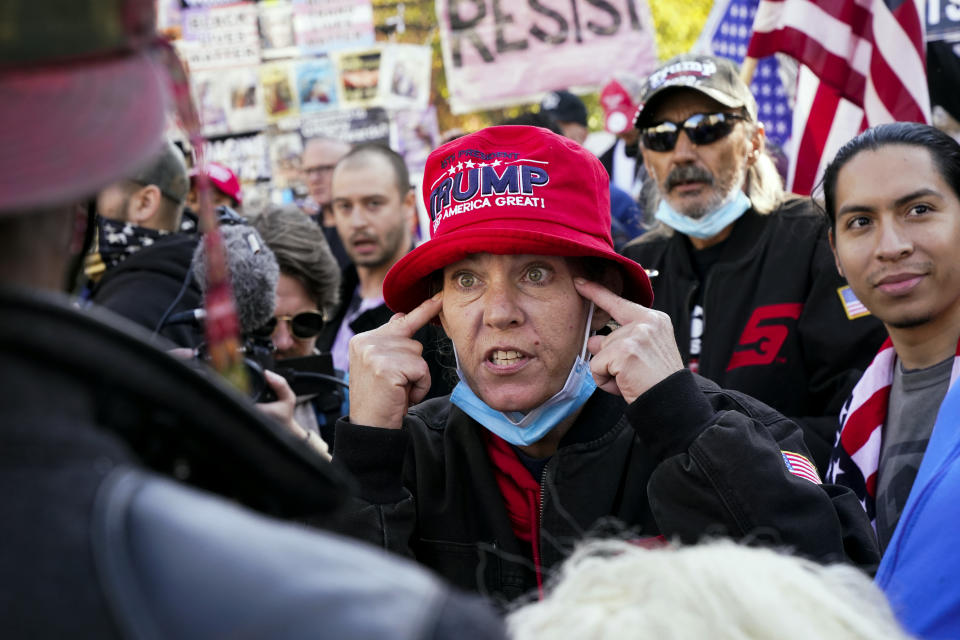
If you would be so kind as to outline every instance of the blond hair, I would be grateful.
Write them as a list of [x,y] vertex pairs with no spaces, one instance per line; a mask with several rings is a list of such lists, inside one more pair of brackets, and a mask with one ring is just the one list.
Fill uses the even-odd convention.
[[849,565],[826,566],[768,549],[747,547],[725,540],[696,546],[645,549],[620,540],[594,541],[583,544],[562,566],[559,577],[543,600],[522,606],[508,615],[507,626],[514,640],[550,639],[605,640],[711,638],[715,640],[807,640],[811,638],[842,638],[846,640],[905,640],[909,637],[897,623],[883,593],[861,572]]

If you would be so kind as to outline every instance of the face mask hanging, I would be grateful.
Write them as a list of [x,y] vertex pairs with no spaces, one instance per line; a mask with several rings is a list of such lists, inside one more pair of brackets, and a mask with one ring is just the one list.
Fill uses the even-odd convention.
[[562,389],[544,403],[527,413],[514,412],[506,413],[492,409],[474,393],[467,383],[454,347],[458,375],[461,380],[452,392],[451,402],[493,433],[509,443],[518,446],[530,445],[540,440],[555,427],[585,404],[597,387],[592,375],[587,357],[587,344],[594,307],[592,301],[589,307],[581,352],[577,357]]

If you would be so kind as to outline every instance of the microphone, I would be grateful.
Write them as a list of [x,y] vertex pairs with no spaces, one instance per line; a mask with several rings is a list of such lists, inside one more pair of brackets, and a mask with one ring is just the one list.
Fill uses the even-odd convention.
[[[238,319],[242,333],[249,334],[263,326],[273,315],[275,308],[275,295],[279,274],[279,267],[273,252],[269,249],[256,229],[247,225],[232,224],[220,226],[230,279],[234,294]],[[192,270],[202,292],[206,292],[207,287],[204,243],[200,242],[193,256]],[[205,317],[203,309],[177,313],[169,319],[172,323],[177,316],[184,316],[180,322],[193,322],[201,320]]]
[[172,314],[164,323],[164,326],[182,324],[188,324],[195,327],[199,327],[206,318],[206,311],[202,308],[196,308]]

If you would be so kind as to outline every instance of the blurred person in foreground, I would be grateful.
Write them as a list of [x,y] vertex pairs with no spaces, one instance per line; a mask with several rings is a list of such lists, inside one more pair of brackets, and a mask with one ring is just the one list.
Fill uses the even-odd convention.
[[[272,328],[271,339],[276,350],[275,356],[278,361],[319,355],[320,351],[316,348],[317,337],[336,311],[339,299],[340,272],[318,226],[294,205],[269,208],[251,220],[251,225],[258,230],[266,245],[272,250],[280,269],[276,290],[276,303],[273,319],[269,324]],[[294,418],[297,424],[309,433],[320,435],[323,427],[333,428],[333,421],[339,416],[340,404],[330,407],[317,403],[327,397],[316,392],[297,396]]]
[[910,640],[897,622],[882,592],[863,573],[845,564],[824,566],[772,550],[747,547],[722,540],[694,546],[645,548],[620,540],[594,540],[583,543],[561,568],[543,600],[521,606],[507,616],[508,629],[514,640],[554,639],[631,640],[688,640],[695,637],[719,640],[807,640],[811,638],[855,640]]
[[[427,159],[423,195],[431,219],[431,238],[402,258],[387,274],[383,290],[388,306],[398,312],[387,324],[351,339],[350,414],[337,423],[333,458],[360,480],[362,500],[355,505],[348,529],[356,535],[417,559],[455,584],[503,603],[537,588],[588,531],[618,525],[638,538],[665,537],[691,543],[708,534],[783,546],[816,560],[873,565],[878,559],[873,533],[853,492],[824,484],[796,460],[807,454],[799,427],[768,407],[740,393],[724,390],[684,369],[667,315],[649,308],[653,294],[643,268],[612,250],[607,176],[596,157],[571,140],[539,127],[499,126],[465,136],[436,149]],[[451,395],[421,402],[432,383],[416,331],[438,320],[452,341],[459,381]]]
[[332,178],[334,169],[339,161],[350,151],[351,145],[342,141],[321,137],[313,137],[305,142],[301,160],[301,165],[309,196],[301,205],[302,210],[314,220],[322,229],[329,246],[341,269],[348,268],[350,259],[337,232],[332,209]]
[[952,535],[960,521],[956,504],[960,498],[960,434],[956,378],[960,369],[960,261],[956,252],[960,242],[960,145],[947,134],[930,126],[914,123],[894,123],[869,129],[844,145],[824,172],[823,195],[837,266],[864,305],[884,324],[889,336],[853,391],[841,415],[842,427],[827,477],[856,491],[875,526],[883,556],[877,578],[907,628],[922,638],[960,638],[960,568]]
[[670,315],[685,366],[723,386],[751,395],[798,422],[819,474],[824,473],[835,436],[840,408],[883,337],[883,326],[862,307],[834,267],[827,236],[828,229],[809,198],[787,197],[773,163],[764,151],[764,130],[757,118],[757,103],[732,62],[718,57],[681,55],[648,76],[636,121],[643,158],[657,203],[649,203],[659,225],[621,250],[653,273],[654,307]]
[[376,637],[431,638],[470,635],[502,637],[489,611],[453,593],[418,569],[350,541],[266,518],[224,499],[173,480],[192,482],[206,469],[230,498],[290,517],[331,516],[348,485],[342,475],[252,408],[235,390],[203,376],[139,339],[145,334],[106,311],[79,312],[58,292],[75,277],[88,225],[87,200],[112,181],[147,163],[160,148],[166,122],[164,109],[174,77],[179,95],[188,93],[172,48],[156,38],[154,3],[140,0],[62,0],[42,3],[7,0],[0,50],[0,137],[4,142],[0,187],[0,375],[5,397],[0,406],[0,491],[5,517],[0,525],[0,627],[10,637]]

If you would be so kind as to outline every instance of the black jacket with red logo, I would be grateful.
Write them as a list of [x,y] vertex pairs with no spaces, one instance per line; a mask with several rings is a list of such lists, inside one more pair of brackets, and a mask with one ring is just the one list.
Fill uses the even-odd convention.
[[847,284],[838,273],[828,242],[828,227],[807,198],[794,198],[767,216],[750,210],[737,221],[717,260],[701,283],[691,257],[692,248],[687,236],[676,233],[671,236],[651,232],[625,246],[621,252],[657,275],[651,278],[654,292],[654,308],[670,315],[684,362],[689,363],[691,309],[702,285],[703,331],[698,372],[724,388],[735,389],[763,401],[799,423],[820,472],[824,473],[838,427],[838,415],[843,402],[887,335],[881,323],[871,315],[849,319],[838,291]]

